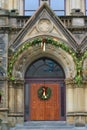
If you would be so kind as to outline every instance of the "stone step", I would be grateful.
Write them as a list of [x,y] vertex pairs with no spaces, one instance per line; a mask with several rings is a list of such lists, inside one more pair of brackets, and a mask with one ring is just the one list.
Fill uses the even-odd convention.
[[27,126],[33,126],[44,125],[51,126],[55,125],[59,126],[60,125],[64,126],[68,124],[64,121],[28,121],[30,122],[25,122],[24,125]]
[[74,125],[70,125],[68,124],[64,121],[65,122],[57,121],[28,121],[30,122],[25,122],[25,123],[21,125],[19,124],[15,124],[17,125],[13,128],[10,128],[10,130],[87,130],[87,127],[75,127]]
[[50,129],[46,128],[40,129],[32,128],[34,129],[25,128],[19,129],[21,128],[10,128],[10,130],[87,130],[87,126],[86,128],[80,128],[82,127],[78,128],[74,127],[75,128],[66,129],[68,128],[60,128],[62,129],[56,128],[58,129],[52,128],[48,128]]
[[31,127],[36,128],[61,128],[62,125],[62,128],[66,128],[64,127],[68,128],[72,128],[74,126],[72,125],[67,124],[65,121],[60,122],[62,121],[32,121],[28,122],[25,122],[24,125],[26,127],[33,128]]

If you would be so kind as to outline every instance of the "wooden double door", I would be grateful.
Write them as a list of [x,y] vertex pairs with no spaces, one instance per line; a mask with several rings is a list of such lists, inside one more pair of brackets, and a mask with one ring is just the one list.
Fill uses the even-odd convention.
[[29,104],[30,108],[29,106],[30,112],[30,120],[60,120],[60,89],[59,85],[55,83],[53,84],[47,83],[43,86],[48,87],[51,89],[51,95],[49,99],[45,100],[40,99],[38,96],[38,89],[41,88],[39,87],[44,85],[40,83],[39,83],[32,83],[30,87],[30,106]]

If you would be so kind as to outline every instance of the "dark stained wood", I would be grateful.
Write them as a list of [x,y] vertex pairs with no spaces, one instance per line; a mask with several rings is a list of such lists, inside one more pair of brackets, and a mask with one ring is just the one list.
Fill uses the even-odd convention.
[[39,98],[38,99],[38,95],[37,92],[40,87],[40,86],[44,85],[39,83],[37,84],[32,84],[31,86],[30,101],[31,99],[30,104],[31,102],[30,107],[31,111],[30,112],[30,120],[60,120],[60,101],[59,97],[60,97],[59,95],[60,93],[58,84],[45,84],[46,87],[50,87],[52,91],[52,95],[51,95],[50,99],[44,101]]

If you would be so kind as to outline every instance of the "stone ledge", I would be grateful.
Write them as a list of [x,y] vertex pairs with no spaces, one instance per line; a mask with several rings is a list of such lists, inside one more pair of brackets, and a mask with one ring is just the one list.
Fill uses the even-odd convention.
[[69,112],[68,111],[67,116],[87,116],[87,112]]
[[8,111],[10,109],[6,108],[0,108],[0,111]]
[[19,114],[15,113],[11,113],[7,115],[10,117],[24,117],[24,114],[21,114],[17,113]]

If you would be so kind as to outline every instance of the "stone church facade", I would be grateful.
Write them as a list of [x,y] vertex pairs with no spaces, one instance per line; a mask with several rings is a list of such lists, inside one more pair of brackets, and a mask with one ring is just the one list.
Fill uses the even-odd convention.
[[[73,0],[72,4],[70,0],[66,0],[66,16],[56,16],[52,9],[48,5],[47,1],[41,3],[41,5],[35,13],[31,17],[23,15],[23,1],[19,0],[20,9],[19,10],[17,1],[15,1],[14,6],[15,10],[10,12],[8,11],[13,9],[13,0],[8,0],[8,3],[4,2],[1,4],[0,15],[0,119],[9,123],[10,126],[14,126],[17,123],[21,123],[25,121],[38,120],[52,120],[65,121],[71,124],[79,123],[82,124],[87,124],[87,49],[87,33],[86,35],[87,27],[87,17],[85,14],[85,5],[84,1],[80,0]],[[38,91],[41,86],[49,87],[51,90],[51,95],[49,99],[45,100],[38,98]]]

